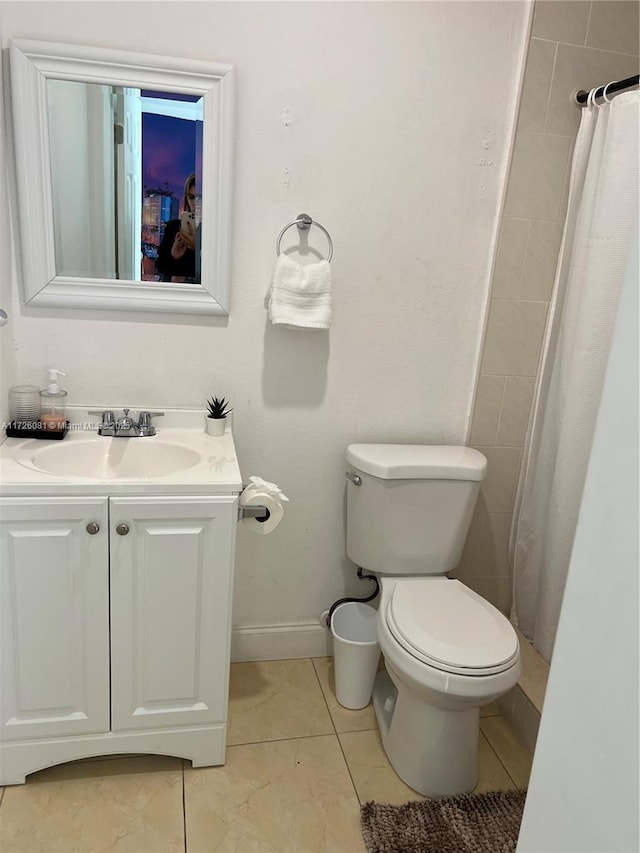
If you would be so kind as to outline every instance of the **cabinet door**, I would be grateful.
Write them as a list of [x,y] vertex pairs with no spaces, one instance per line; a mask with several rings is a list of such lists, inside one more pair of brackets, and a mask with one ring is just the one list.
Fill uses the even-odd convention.
[[237,514],[237,496],[216,497],[150,498],[111,498],[111,576],[112,730],[148,729],[222,722],[226,719],[230,646],[230,624],[233,563]]
[[[0,498],[0,541],[1,685],[2,699],[0,740],[12,740],[103,732],[109,731],[108,506],[106,498],[52,498]],[[87,524],[96,524],[100,530],[92,534],[87,531]]]

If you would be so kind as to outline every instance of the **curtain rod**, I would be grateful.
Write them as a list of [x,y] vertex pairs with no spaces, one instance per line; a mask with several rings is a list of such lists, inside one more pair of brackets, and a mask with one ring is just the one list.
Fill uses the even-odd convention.
[[[598,88],[595,94],[594,98],[602,97],[606,88],[607,95],[622,91],[623,90],[638,85],[640,81],[640,75],[635,75],[625,79],[602,86]],[[579,106],[585,105],[589,96],[589,92],[583,90],[579,90],[573,94],[573,102]]]

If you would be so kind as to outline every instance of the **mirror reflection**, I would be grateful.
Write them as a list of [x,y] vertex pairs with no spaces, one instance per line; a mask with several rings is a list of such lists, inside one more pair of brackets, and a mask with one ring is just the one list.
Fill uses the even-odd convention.
[[56,274],[60,276],[109,280],[200,283],[201,279],[201,193],[203,122],[203,98],[198,96],[48,78],[47,93]]

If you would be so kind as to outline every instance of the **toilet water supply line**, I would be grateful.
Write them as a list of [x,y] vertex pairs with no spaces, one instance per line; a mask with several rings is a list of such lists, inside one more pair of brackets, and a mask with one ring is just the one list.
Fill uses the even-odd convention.
[[357,567],[357,577],[361,580],[372,580],[375,584],[375,589],[373,593],[364,598],[347,597],[339,599],[332,604],[328,612],[326,619],[327,628],[331,626],[331,618],[334,611],[340,604],[351,602],[358,602],[365,603],[374,599],[379,593],[380,588],[378,578],[374,575],[364,575],[361,567]]

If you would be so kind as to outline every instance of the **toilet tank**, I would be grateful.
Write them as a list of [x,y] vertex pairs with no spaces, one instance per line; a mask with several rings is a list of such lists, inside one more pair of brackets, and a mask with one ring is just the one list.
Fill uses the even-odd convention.
[[456,567],[460,559],[482,480],[486,473],[486,458],[479,452],[469,447],[441,445],[353,444],[347,447],[346,458],[348,467],[346,543],[348,556],[357,565],[367,570],[391,575],[442,574]]

